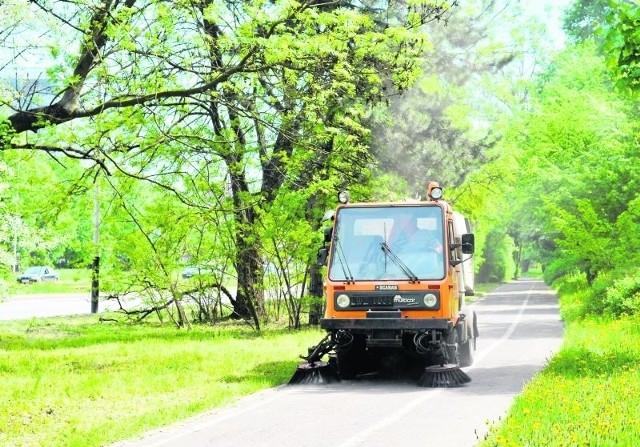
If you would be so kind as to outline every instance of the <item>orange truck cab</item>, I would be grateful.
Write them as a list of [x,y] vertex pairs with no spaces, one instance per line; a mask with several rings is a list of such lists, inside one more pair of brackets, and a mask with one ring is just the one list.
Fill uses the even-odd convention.
[[326,302],[324,318],[320,320],[321,327],[327,330],[335,346],[334,364],[342,378],[349,378],[375,368],[380,359],[391,354],[421,368],[433,365],[469,366],[473,361],[477,328],[475,312],[465,304],[465,296],[473,294],[473,276],[472,255],[474,248],[474,238],[468,221],[441,198],[442,191],[437,184],[431,183],[426,201],[383,203],[341,203],[333,215],[333,226],[325,230],[325,245],[319,252],[320,263],[326,264],[325,293]]

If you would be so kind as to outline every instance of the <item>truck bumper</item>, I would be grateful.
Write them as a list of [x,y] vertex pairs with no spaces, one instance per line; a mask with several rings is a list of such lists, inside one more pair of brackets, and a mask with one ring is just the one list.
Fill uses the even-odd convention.
[[335,319],[320,319],[320,326],[326,330],[406,330],[410,331],[429,330],[448,330],[453,326],[449,320],[441,319],[419,319],[397,318],[370,318],[348,319]]

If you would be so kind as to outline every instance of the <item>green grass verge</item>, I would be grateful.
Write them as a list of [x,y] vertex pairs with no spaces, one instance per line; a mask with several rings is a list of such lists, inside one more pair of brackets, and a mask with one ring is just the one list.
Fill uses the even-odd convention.
[[150,429],[167,425],[209,409],[223,405],[241,396],[284,383],[291,377],[298,362],[298,355],[306,352],[306,347],[319,341],[323,333],[319,330],[292,332],[269,328],[259,335],[245,327],[210,326],[181,330],[155,325],[128,325],[117,323],[99,323],[94,315],[83,318],[62,318],[0,323],[0,446],[100,446],[131,437]]
[[563,348],[534,380],[526,386],[524,392],[517,398],[508,415],[501,425],[492,428],[486,440],[479,445],[482,447],[505,446],[576,447],[580,446],[601,447],[636,447],[640,439],[640,326],[635,318],[610,321],[592,318],[570,323],[566,329]]
[[477,297],[481,297],[486,294],[492,291],[503,284],[506,284],[503,282],[495,282],[491,283],[478,283],[474,285],[475,292],[475,296]]

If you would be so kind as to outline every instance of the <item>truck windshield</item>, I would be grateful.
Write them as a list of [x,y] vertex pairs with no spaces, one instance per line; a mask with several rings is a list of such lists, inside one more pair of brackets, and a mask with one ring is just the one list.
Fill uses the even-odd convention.
[[[378,280],[408,280],[414,275],[417,279],[428,280],[442,279],[444,275],[444,238],[442,209],[437,206],[427,206],[423,204],[410,206],[358,207],[347,207],[339,209],[335,217],[335,226],[331,260],[329,266],[329,279],[334,280],[351,280],[355,281]],[[394,254],[397,259],[393,260]]]

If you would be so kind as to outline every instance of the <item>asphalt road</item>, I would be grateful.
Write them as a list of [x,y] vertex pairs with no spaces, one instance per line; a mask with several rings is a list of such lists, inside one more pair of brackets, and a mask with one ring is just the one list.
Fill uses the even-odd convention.
[[[22,295],[14,296],[5,301],[0,302],[0,321],[27,319],[42,317],[64,316],[75,315],[85,315],[91,313],[90,293],[84,294],[54,294],[32,295]],[[100,301],[98,310],[101,312],[108,309],[113,310],[117,310],[117,303],[110,301]]]
[[472,379],[471,383],[458,388],[422,388],[403,380],[344,381],[336,384],[284,386],[258,393],[243,399],[231,406],[213,411],[176,425],[151,432],[138,439],[116,444],[111,447],[289,447],[347,447],[436,446],[447,445],[459,447],[476,445],[486,434],[490,425],[504,417],[514,398],[522,388],[559,348],[562,341],[563,325],[559,318],[557,296],[540,281],[522,280],[504,285],[484,297],[476,305],[480,333],[474,365],[464,369]]

